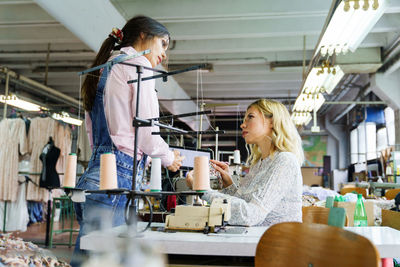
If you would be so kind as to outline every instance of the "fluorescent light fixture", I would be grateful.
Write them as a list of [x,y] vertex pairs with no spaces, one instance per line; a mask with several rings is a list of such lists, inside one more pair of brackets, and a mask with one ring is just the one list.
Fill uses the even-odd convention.
[[59,113],[53,113],[52,116],[53,119],[58,120],[64,121],[66,123],[75,125],[80,126],[81,126],[82,122],[82,120],[77,119],[73,118],[66,112],[61,112],[61,114]]
[[314,110],[318,110],[322,105],[325,101],[325,100],[324,96],[320,93],[316,94],[307,94],[301,93],[296,100],[293,110],[295,112],[310,112]]
[[340,81],[344,75],[344,73],[339,66],[335,66],[328,68],[314,67],[310,72],[307,77],[302,90],[302,93],[309,94],[316,94],[325,92],[330,94],[336,86]]
[[312,118],[311,113],[307,112],[293,112],[291,116],[291,118],[295,124],[296,125],[306,125],[310,122]]
[[0,95],[0,102],[2,103],[6,103],[7,101],[7,105],[10,105],[24,110],[31,111],[39,111],[41,110],[41,106],[38,105],[21,99],[19,98],[15,95],[8,95],[7,97],[4,95]]
[[356,1],[342,0],[335,10],[333,15],[325,31],[316,51],[317,54],[319,50],[324,57],[327,54],[332,55],[341,53],[345,54],[349,50],[353,53],[372,28],[384,13],[387,7],[387,0],[364,0]]

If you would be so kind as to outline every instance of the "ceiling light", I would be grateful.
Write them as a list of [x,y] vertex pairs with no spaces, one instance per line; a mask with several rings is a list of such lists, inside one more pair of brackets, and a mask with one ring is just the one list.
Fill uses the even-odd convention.
[[73,118],[66,112],[61,112],[61,114],[59,113],[53,113],[52,118],[56,120],[60,120],[65,122],[66,123],[75,125],[80,126],[81,126],[82,122],[82,120],[77,119]]
[[310,112],[314,110],[318,110],[322,105],[325,101],[325,100],[324,96],[320,93],[314,94],[307,94],[301,93],[297,98],[294,106],[293,109],[294,112]]
[[312,117],[310,113],[308,112],[293,112],[291,116],[291,118],[295,124],[296,125],[306,125],[311,121]]
[[330,20],[316,51],[317,54],[319,50],[324,57],[327,54],[331,55],[334,53],[338,54],[341,53],[345,54],[349,50],[353,53],[365,37],[383,14],[387,6],[387,0],[360,0],[353,1],[348,0],[342,0],[335,10],[333,15]]
[[19,98],[15,95],[8,95],[7,97],[4,95],[0,95],[0,102],[2,103],[6,103],[7,101],[7,105],[10,105],[24,110],[31,111],[39,111],[41,110],[41,106],[38,105],[21,99]]
[[307,76],[306,81],[301,92],[307,94],[313,94],[326,92],[327,94],[331,93],[336,86],[344,75],[344,73],[339,66],[336,66],[328,68],[314,67]]

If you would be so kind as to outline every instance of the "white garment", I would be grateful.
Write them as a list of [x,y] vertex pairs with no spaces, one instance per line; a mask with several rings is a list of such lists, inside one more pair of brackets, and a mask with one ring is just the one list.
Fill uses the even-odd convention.
[[[6,220],[6,224],[5,231],[21,231],[23,232],[27,230],[27,226],[29,222],[29,215],[27,206],[26,195],[26,184],[25,182],[21,184],[20,183],[18,193],[18,197],[17,201],[13,202],[7,202]],[[4,212],[5,202],[0,202],[0,229],[3,230]]]
[[252,167],[247,175],[241,179],[239,187],[233,184],[220,192],[214,191],[207,192],[203,195],[202,199],[211,203],[214,198],[229,198],[231,201],[231,217],[229,221],[230,225],[269,226],[277,223],[291,221],[302,222],[302,179],[300,166],[296,157],[293,153],[287,152],[276,152],[274,155],[258,162]]
[[18,170],[19,154],[24,155],[27,151],[27,140],[25,122],[21,119],[3,119],[0,123],[0,163],[0,200],[5,201],[16,201],[18,188]]

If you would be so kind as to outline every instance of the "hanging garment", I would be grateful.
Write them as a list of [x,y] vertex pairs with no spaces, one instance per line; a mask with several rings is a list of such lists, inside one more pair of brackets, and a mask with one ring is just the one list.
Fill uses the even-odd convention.
[[29,221],[28,225],[38,222],[42,222],[43,220],[43,204],[42,202],[28,201],[27,201],[29,217]]
[[[7,202],[6,219],[6,227],[4,228],[6,232],[13,231],[21,231],[23,232],[27,230],[27,226],[29,221],[29,217],[26,198],[26,184],[25,179],[23,176],[22,178],[24,181],[19,185],[18,196],[17,200],[14,202]],[[4,209],[5,205],[3,201],[0,204],[0,229],[3,229],[4,217],[3,219],[4,213]]]
[[0,200],[5,201],[16,201],[18,194],[18,170],[19,154],[23,155],[26,154],[28,149],[25,123],[23,120],[18,118],[19,119],[3,119],[0,123],[0,163]]
[[[54,145],[60,149],[60,154],[56,165],[56,169],[59,174],[59,179],[61,184],[63,184],[65,168],[67,157],[71,151],[72,137],[72,133],[70,125],[64,123],[58,122],[56,126],[56,134],[54,137]],[[52,190],[52,197],[59,197],[64,194],[63,190],[59,189]]]
[[59,176],[56,170],[56,164],[58,160],[60,153],[60,149],[55,146],[51,136],[48,143],[44,147],[40,155],[40,159],[42,162],[42,171],[40,177],[39,186],[48,189],[52,189],[60,186],[60,181]]
[[89,161],[92,154],[92,151],[88,137],[86,129],[86,125],[84,122],[80,127],[79,131],[78,132],[78,147],[79,151],[78,156],[78,160],[81,161],[87,162]]
[[[71,145],[72,141],[71,136],[71,130],[69,126],[47,117],[45,118],[38,117],[31,120],[31,124],[28,137],[29,143],[29,151],[31,152],[30,165],[30,173],[41,173],[42,169],[42,163],[39,158],[43,148],[47,143],[50,136],[52,136],[56,147],[60,148],[60,155],[56,165],[56,169],[59,174],[64,172],[65,159],[71,150]],[[27,189],[27,200],[38,201],[47,201],[49,195],[47,190],[36,186],[32,183],[29,183]],[[61,195],[62,191],[58,189],[52,190],[52,196],[56,197]],[[39,184],[40,176],[31,175],[30,177],[35,183]],[[60,183],[62,183],[63,175],[60,178]]]
[[[48,141],[50,136],[55,136],[55,132],[57,123],[54,119],[48,117],[46,118],[42,118],[38,117],[31,120],[31,124],[29,132],[29,151],[31,152],[30,167],[30,173],[41,173],[42,169],[42,163],[39,158],[44,146],[46,145]],[[49,195],[47,190],[36,186],[32,183],[29,183],[27,189],[27,200],[36,201],[47,201]],[[40,180],[40,175],[31,175],[30,178],[38,185]]]

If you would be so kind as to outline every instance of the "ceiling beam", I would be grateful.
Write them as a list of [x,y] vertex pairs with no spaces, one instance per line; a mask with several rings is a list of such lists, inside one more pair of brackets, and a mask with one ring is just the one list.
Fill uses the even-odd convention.
[[292,1],[289,6],[286,1],[266,0],[253,0],[249,2],[243,1],[220,0],[216,1],[212,0],[185,1],[177,0],[169,0],[167,4],[163,5],[157,0],[136,1],[122,0],[111,0],[114,5],[127,19],[137,14],[145,14],[164,22],[171,21],[180,21],[184,22],[193,21],[211,21],[227,19],[241,20],[256,17],[297,16],[297,17],[306,16],[326,16],[328,12],[330,5],[329,1],[312,0],[308,0],[306,5],[303,1]]
[[0,1],[1,8],[0,15],[0,25],[14,25],[23,24],[28,25],[32,23],[59,23],[44,10],[37,5],[32,1],[21,3],[16,4],[10,3],[6,4],[2,1]]
[[[250,42],[248,38],[234,39],[197,40],[189,40],[176,41],[175,45],[169,52],[169,56],[182,55],[206,54],[209,56],[213,54],[222,54],[241,53],[246,52],[250,57],[252,53],[265,52],[296,51],[301,51],[304,46],[303,42],[304,42],[303,36],[281,36],[277,37],[268,37],[252,38]],[[386,33],[373,33],[367,36],[360,47],[380,47],[387,46]],[[317,43],[320,34],[310,36],[306,36],[306,50],[313,51]]]

